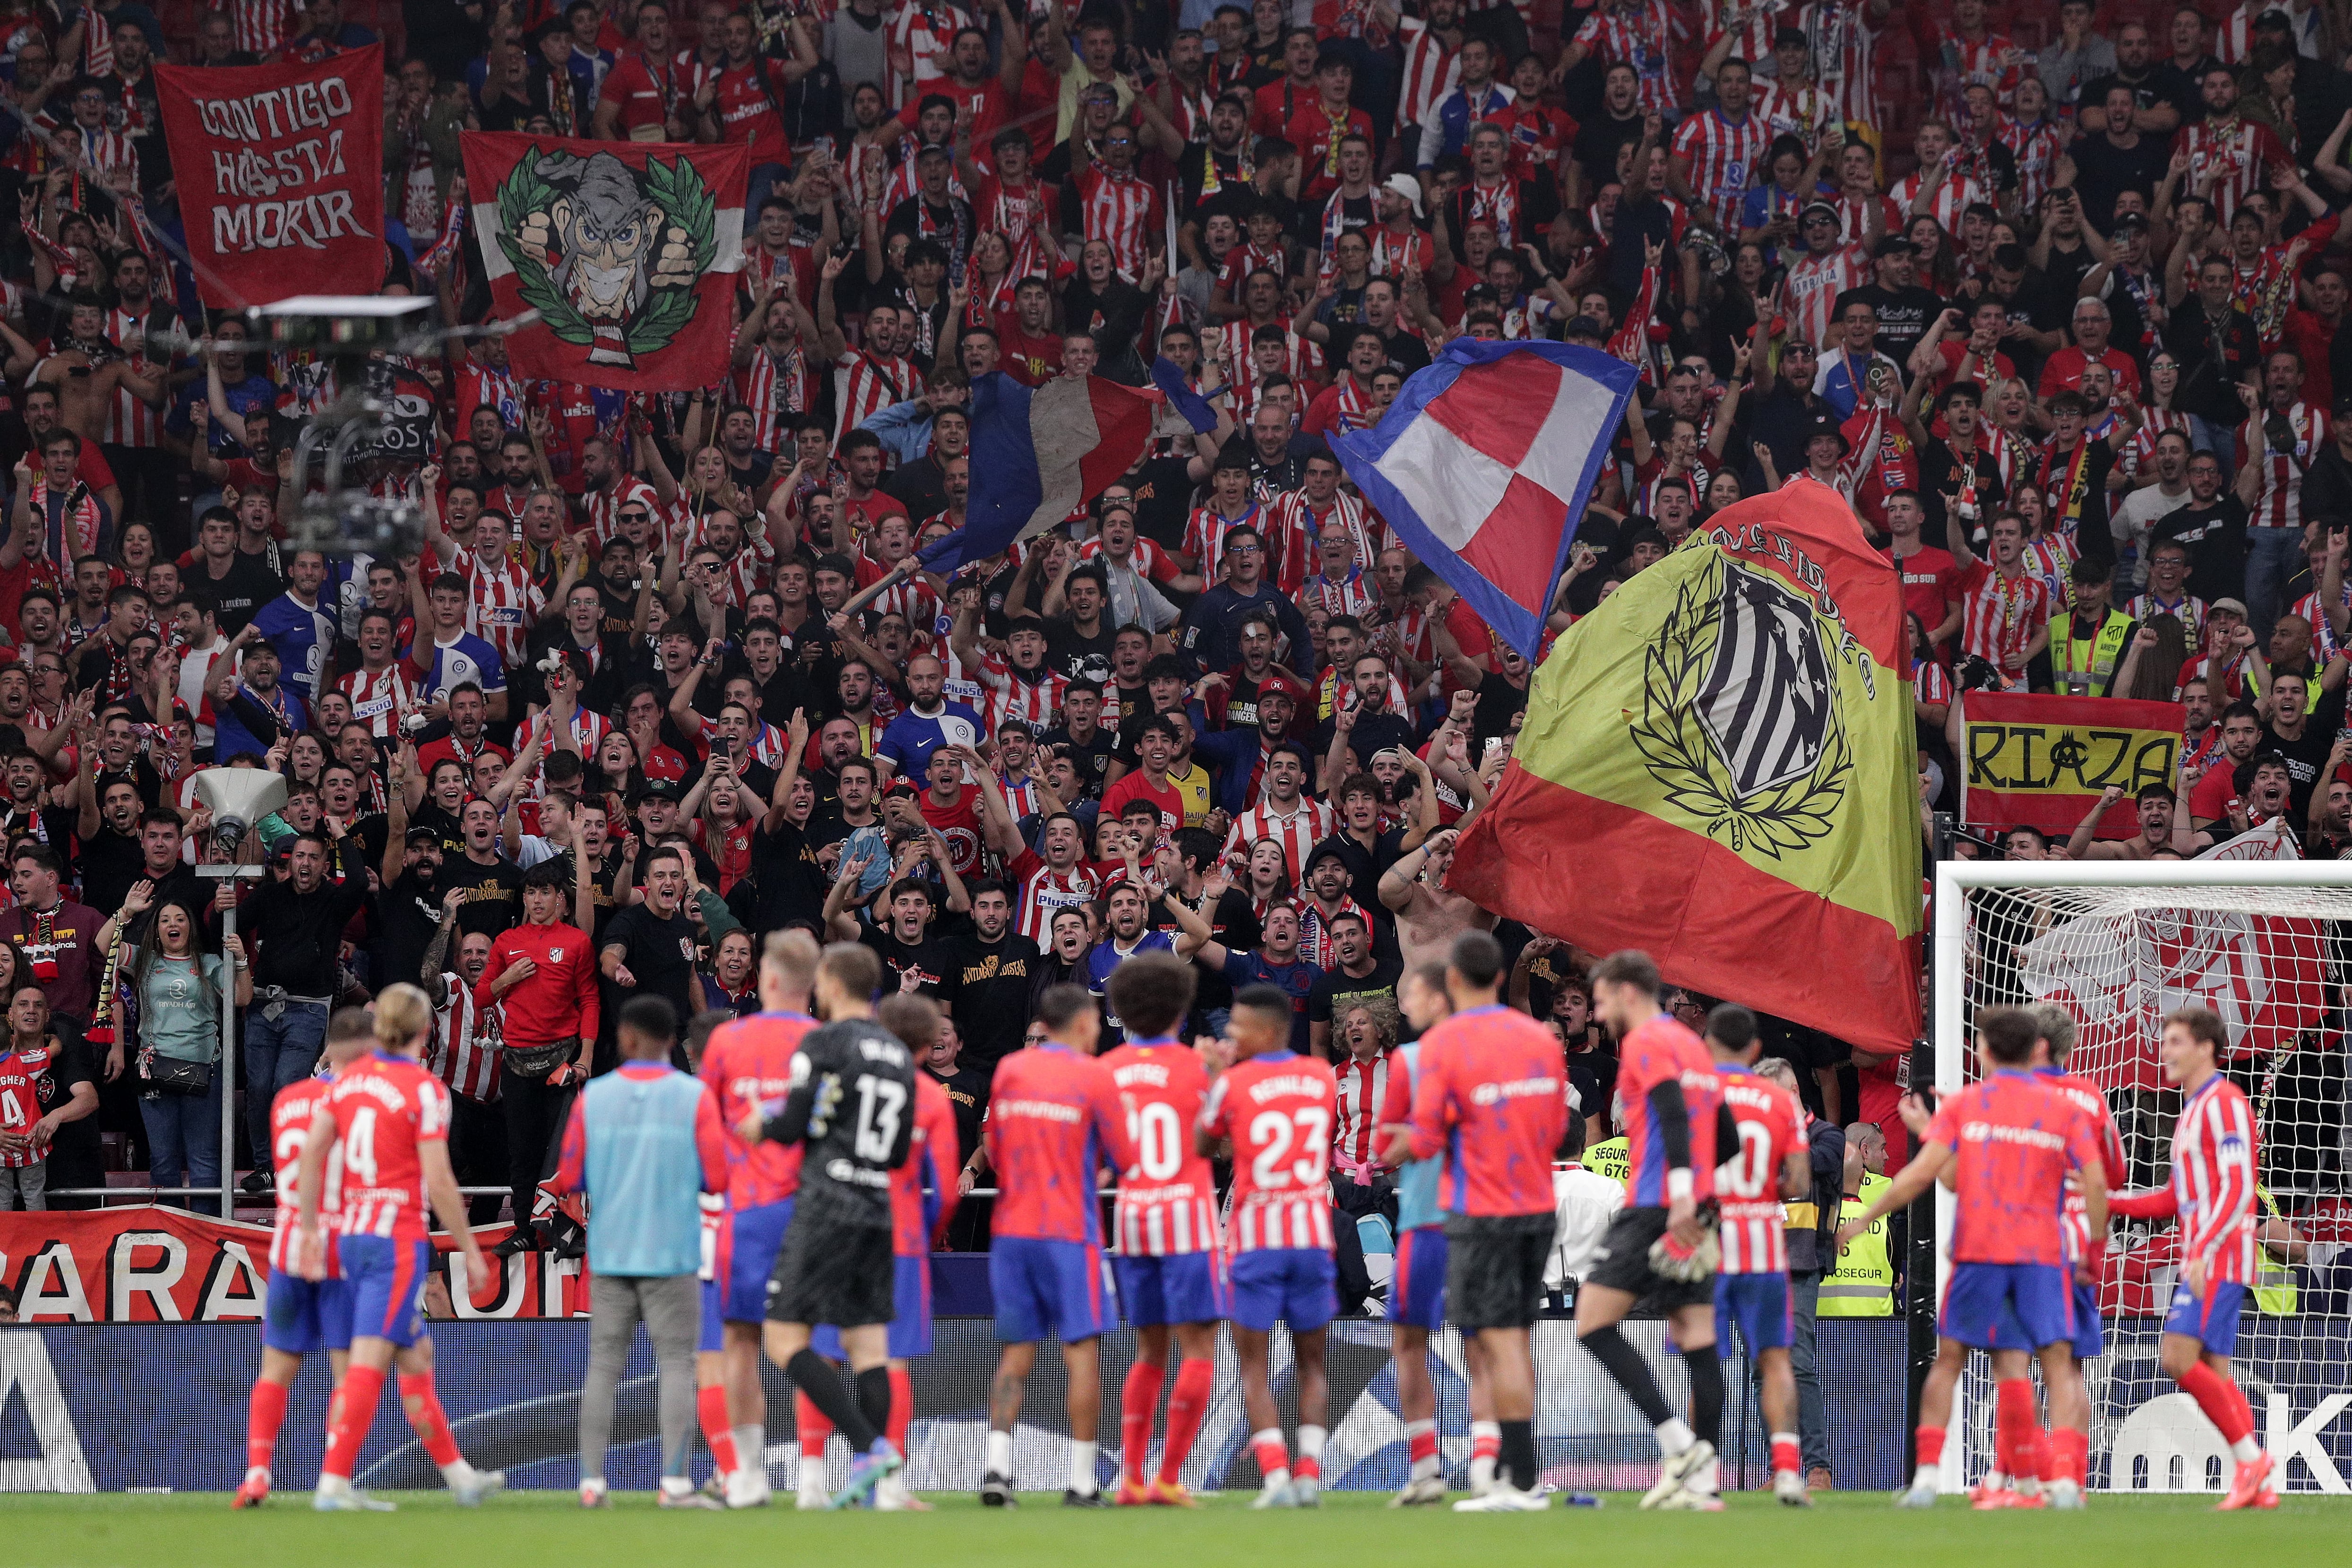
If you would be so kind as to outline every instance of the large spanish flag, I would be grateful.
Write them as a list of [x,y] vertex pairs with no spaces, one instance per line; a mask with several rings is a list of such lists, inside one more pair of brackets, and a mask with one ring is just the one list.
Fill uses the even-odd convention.
[[1559,640],[1537,674],[1524,729],[1496,795],[1464,837],[1447,884],[1486,907],[1599,953],[1633,946],[1650,952],[1669,981],[1755,1007],[1881,1052],[1907,1049],[1919,1032],[1920,824],[1912,697],[1895,569],[1867,544],[1853,510],[1834,489],[1801,479],[1719,512],[1672,555],[1633,577]]

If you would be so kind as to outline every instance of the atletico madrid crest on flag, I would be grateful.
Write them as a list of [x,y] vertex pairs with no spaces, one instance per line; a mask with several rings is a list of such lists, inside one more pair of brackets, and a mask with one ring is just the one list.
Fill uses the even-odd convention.
[[475,224],[500,316],[537,311],[540,320],[509,339],[509,354],[519,374],[630,392],[687,390],[718,382],[726,374],[732,325],[731,290],[741,266],[741,228],[749,156],[747,148],[603,142],[508,133],[466,133],[462,143]]

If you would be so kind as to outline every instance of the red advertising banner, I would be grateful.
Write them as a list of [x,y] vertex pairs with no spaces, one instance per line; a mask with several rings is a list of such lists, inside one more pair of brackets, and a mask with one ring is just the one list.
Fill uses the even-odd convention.
[[741,234],[750,163],[748,146],[609,142],[512,133],[465,133],[460,137],[472,218],[499,319],[513,320],[535,310],[539,319],[506,340],[515,374],[626,392],[688,391],[713,384],[727,375],[734,325],[732,292],[742,264]]
[[[24,1323],[260,1321],[267,1300],[270,1228],[220,1221],[171,1206],[138,1206],[88,1211],[0,1212],[0,1277],[18,1293],[18,1321]],[[587,1279],[583,1263],[530,1252],[492,1264],[498,1275],[478,1297],[466,1293],[463,1259],[436,1235],[448,1300],[428,1292],[427,1315],[475,1320],[583,1316],[589,1309]],[[486,1249],[509,1234],[511,1226],[500,1226],[476,1231]]]
[[2063,841],[2111,785],[2123,791],[2123,799],[2104,814],[2095,834],[2101,838],[2123,838],[2141,832],[2136,794],[2149,784],[2177,787],[2186,710],[2178,703],[2103,698],[1975,692],[1965,695],[1962,820],[1972,828],[1990,830],[2028,825]]
[[257,306],[304,294],[372,295],[379,291],[384,270],[382,156],[383,88],[382,46],[372,45],[318,62],[202,69],[155,62],[158,97],[194,269],[205,302],[215,309]]

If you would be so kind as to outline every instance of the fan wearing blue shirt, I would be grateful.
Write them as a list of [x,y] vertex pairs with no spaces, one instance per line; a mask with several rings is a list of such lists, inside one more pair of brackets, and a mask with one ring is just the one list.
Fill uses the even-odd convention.
[[1307,998],[1325,971],[1298,956],[1300,929],[1297,910],[1287,902],[1272,903],[1261,919],[1262,942],[1255,952],[1234,952],[1214,939],[1207,921],[1178,898],[1164,898],[1161,906],[1181,928],[1174,951],[1223,974],[1236,993],[1247,985],[1262,984],[1275,986],[1291,997],[1293,1011],[1291,1050],[1301,1055],[1312,1055]]
[[280,660],[274,644],[256,641],[243,655],[241,677],[231,677],[229,660],[215,661],[223,680],[212,692],[215,732],[215,755],[223,764],[246,752],[264,757],[274,743],[309,727],[309,710],[301,697],[280,683]]
[[432,640],[428,645],[415,647],[408,654],[409,665],[419,676],[425,697],[436,704],[445,703],[449,691],[467,682],[478,686],[485,695],[489,720],[501,722],[509,716],[506,679],[499,655],[488,641],[464,629],[466,609],[471,595],[463,577],[446,572],[433,580],[417,619],[420,626],[430,625]]
[[1110,889],[1107,897],[1108,928],[1105,939],[1093,945],[1086,960],[1087,990],[1105,1001],[1105,1023],[1113,1031],[1121,1028],[1118,1019],[1110,1013],[1106,994],[1110,973],[1121,963],[1139,952],[1175,952],[1175,942],[1167,931],[1148,927],[1150,905],[1145,889],[1131,881],[1122,881]]
[[321,552],[296,552],[289,566],[289,584],[286,592],[259,608],[252,624],[278,653],[286,686],[308,702],[315,702],[328,677],[328,667],[338,630],[332,600],[322,601],[320,594],[329,574],[326,559]]
[[908,661],[905,680],[909,698],[908,706],[886,727],[877,746],[878,756],[890,770],[890,777],[926,779],[930,754],[943,745],[978,747],[982,725],[978,712],[965,704],[944,700],[944,668],[940,660],[931,655],[919,655]]

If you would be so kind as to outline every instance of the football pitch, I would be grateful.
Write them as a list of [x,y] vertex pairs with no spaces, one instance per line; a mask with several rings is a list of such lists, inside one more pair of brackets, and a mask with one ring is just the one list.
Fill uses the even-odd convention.
[[868,1513],[808,1514],[784,1507],[736,1515],[657,1510],[649,1494],[616,1494],[612,1509],[588,1513],[566,1492],[493,1497],[478,1510],[459,1511],[441,1493],[385,1493],[402,1505],[396,1514],[317,1515],[301,1490],[280,1494],[259,1512],[232,1513],[226,1494],[74,1497],[16,1495],[0,1503],[11,1568],[244,1568],[256,1563],[320,1568],[407,1568],[429,1561],[495,1563],[500,1568],[639,1568],[647,1563],[713,1568],[770,1568],[781,1559],[874,1568],[1116,1563],[1122,1568],[1196,1568],[1248,1562],[1294,1568],[1467,1563],[1485,1568],[1585,1562],[1602,1548],[1644,1568],[1817,1568],[1821,1563],[1896,1563],[1906,1568],[1984,1568],[2005,1559],[2137,1568],[2200,1562],[2343,1562],[2352,1511],[2336,1498],[2288,1498],[2275,1512],[2213,1515],[2210,1498],[2098,1499],[2082,1514],[1976,1514],[1953,1499],[1930,1514],[1897,1511],[1874,1494],[1829,1494],[1811,1510],[1784,1510],[1762,1493],[1734,1498],[1720,1516],[1641,1514],[1632,1495],[1609,1497],[1601,1510],[1557,1507],[1543,1515],[1455,1516],[1449,1510],[1389,1510],[1384,1495],[1329,1494],[1318,1511],[1252,1513],[1245,1494],[1209,1497],[1200,1510],[1064,1510],[1052,1494],[1037,1493],[1011,1513],[982,1510],[971,1497],[935,1497],[936,1512],[885,1519]]

